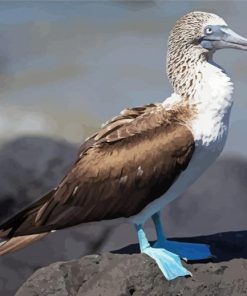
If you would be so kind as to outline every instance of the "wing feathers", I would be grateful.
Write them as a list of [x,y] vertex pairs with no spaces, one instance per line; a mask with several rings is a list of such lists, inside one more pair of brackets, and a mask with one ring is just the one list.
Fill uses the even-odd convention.
[[164,110],[161,105],[151,104],[143,107],[124,110],[121,114],[104,125],[100,131],[92,136],[81,146],[80,155],[74,166],[56,189],[50,192],[44,197],[0,226],[0,237],[7,237],[31,235],[40,233],[40,236],[31,236],[10,241],[0,247],[6,250],[13,250],[39,238],[42,233],[63,228],[85,222],[124,217],[129,217],[138,213],[148,204],[165,193],[174,182],[182,171],[185,170],[193,154],[195,146],[193,136],[186,124],[192,115],[185,107],[179,107],[174,110]]

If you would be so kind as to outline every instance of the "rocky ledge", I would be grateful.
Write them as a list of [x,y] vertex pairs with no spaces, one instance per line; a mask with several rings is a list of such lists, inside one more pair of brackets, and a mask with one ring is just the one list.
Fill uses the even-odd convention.
[[188,296],[198,295],[203,296],[226,296],[230,295],[239,296],[247,295],[247,231],[235,232],[223,233],[209,236],[185,239],[186,241],[208,243],[211,245],[211,250],[215,256],[212,260],[205,262],[183,263],[193,274],[193,277],[181,278],[168,282],[164,278],[154,261],[145,254],[136,254],[137,249],[137,245],[133,245],[111,253],[107,253],[100,255],[93,255],[85,256],[80,259],[72,261],[55,263],[36,271],[18,291],[15,296],[45,296],[49,295],[58,296],[127,296],[131,295],[138,296],[161,296],[166,295],[179,296],[183,295]]

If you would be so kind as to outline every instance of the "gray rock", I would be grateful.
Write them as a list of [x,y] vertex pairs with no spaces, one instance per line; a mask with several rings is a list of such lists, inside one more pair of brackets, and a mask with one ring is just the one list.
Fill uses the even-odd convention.
[[[93,255],[82,257],[81,259],[67,262],[59,262],[40,269],[34,273],[18,291],[15,296],[47,296],[51,295],[56,296],[128,296],[132,295],[137,296],[176,296],[207,296],[211,295],[224,296],[229,295],[242,296],[247,294],[247,232],[238,232],[240,233],[223,234],[206,237],[196,238],[189,241],[200,241],[206,243],[210,243],[212,247],[212,251],[218,255],[214,262],[194,263],[195,264],[184,263],[185,267],[193,273],[193,277],[181,278],[171,281],[166,281],[156,264],[151,258],[144,254],[118,254],[106,253],[102,255]],[[222,253],[220,250],[224,244],[224,249]],[[137,246],[132,247],[132,251]]]
[[46,137],[36,137],[32,136],[15,139],[1,146],[0,151],[0,184],[1,188],[0,195],[0,221],[3,220],[41,196],[56,185],[65,174],[75,159],[76,151],[77,150],[75,146],[65,141],[59,140],[53,140]]

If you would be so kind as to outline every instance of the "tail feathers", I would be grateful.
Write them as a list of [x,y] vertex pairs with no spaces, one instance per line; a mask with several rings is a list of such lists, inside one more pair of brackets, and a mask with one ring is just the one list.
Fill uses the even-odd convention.
[[0,236],[4,241],[1,243],[0,241],[0,256],[12,252],[16,251],[25,247],[42,238],[48,234],[50,230],[51,226],[48,227],[40,226],[35,223],[35,219],[40,208],[49,201],[52,197],[54,193],[55,189],[54,189],[25,209],[21,211],[5,222],[0,226]]
[[46,236],[49,233],[47,232],[45,233],[36,234],[21,236],[13,237],[8,240],[4,241],[5,242],[0,243],[0,256],[4,255],[5,254],[19,250]]
[[34,234],[47,232],[50,229],[43,229],[46,227],[40,227],[38,220],[36,223],[37,215],[39,219],[39,210],[43,208],[49,201],[53,196],[55,189],[46,194],[42,198],[35,202],[6,221],[0,225],[0,238],[6,239],[5,238],[9,239],[15,236],[21,236]]

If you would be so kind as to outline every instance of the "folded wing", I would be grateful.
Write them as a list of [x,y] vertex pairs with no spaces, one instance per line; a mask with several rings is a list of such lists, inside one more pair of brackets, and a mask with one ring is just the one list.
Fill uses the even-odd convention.
[[175,181],[183,170],[185,170],[194,152],[194,139],[186,123],[191,115],[183,107],[165,111],[161,104],[152,104],[143,107],[124,110],[119,116],[106,123],[98,132],[91,137],[81,146],[79,156],[73,167],[61,182],[57,188],[28,208],[18,214],[0,226],[0,237],[10,237],[42,233],[75,225],[79,223],[124,217],[129,217],[138,213],[151,202],[164,194]]

